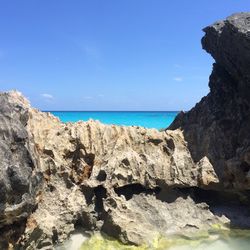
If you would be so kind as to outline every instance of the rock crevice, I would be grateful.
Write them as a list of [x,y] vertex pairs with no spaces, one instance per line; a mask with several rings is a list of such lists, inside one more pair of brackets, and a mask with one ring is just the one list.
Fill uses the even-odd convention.
[[89,233],[101,231],[124,242],[137,245],[148,244],[158,235],[181,234],[187,236],[194,232],[210,230],[213,224],[246,228],[250,226],[250,217],[247,213],[239,217],[234,216],[241,210],[249,207],[250,171],[250,33],[250,13],[239,13],[204,29],[205,35],[202,41],[203,48],[213,55],[215,62],[209,82],[210,93],[199,102],[193,109],[186,113],[181,112],[169,128],[161,132],[154,129],[147,129],[140,127],[126,127],[102,124],[97,121],[70,123],[63,123],[49,113],[44,113],[32,108],[26,99],[18,92],[0,93],[0,248],[33,249],[52,249],[56,244],[61,243],[78,227]]

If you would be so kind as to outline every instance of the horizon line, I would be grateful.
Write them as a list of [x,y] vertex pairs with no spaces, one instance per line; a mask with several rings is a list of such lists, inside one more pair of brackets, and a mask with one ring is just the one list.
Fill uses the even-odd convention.
[[[181,110],[177,111],[178,110],[40,110],[43,112],[181,112]],[[184,112],[186,112],[185,110]]]

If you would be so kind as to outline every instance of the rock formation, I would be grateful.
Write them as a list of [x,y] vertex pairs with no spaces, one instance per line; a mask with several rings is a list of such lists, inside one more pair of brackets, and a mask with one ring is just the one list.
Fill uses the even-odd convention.
[[[26,99],[16,92],[0,93],[0,155],[1,159],[0,172],[0,248],[33,249],[52,249],[55,245],[64,241],[77,227],[86,232],[100,231],[118,239],[124,243],[137,244],[150,244],[155,237],[176,234],[188,235],[192,233],[209,230],[214,225],[231,225],[243,227],[250,227],[250,217],[247,210],[236,218],[234,214],[243,208],[242,200],[248,202],[248,196],[243,192],[249,188],[249,139],[250,121],[249,102],[250,92],[248,86],[249,82],[250,42],[249,38],[250,14],[237,14],[222,22],[217,23],[205,29],[206,34],[202,41],[204,47],[216,60],[209,84],[212,91],[189,112],[180,114],[168,130],[160,132],[154,129],[147,129],[140,127],[126,127],[102,124],[96,121],[69,123],[63,123],[49,113],[44,113],[32,108]],[[229,214],[223,211],[223,206],[230,206],[232,200],[237,203],[236,210],[231,209]]]
[[39,158],[36,152],[32,138],[28,133],[26,128],[28,120],[27,106],[30,105],[17,93],[1,94],[0,103],[0,160],[1,158],[0,172],[0,242],[2,237],[6,241],[12,241],[8,238],[13,238],[18,237],[18,233],[25,229],[18,223],[27,218],[36,204],[36,196],[42,176],[39,172]]
[[240,13],[231,16],[224,21],[217,22],[211,26],[204,29],[205,35],[202,40],[203,48],[212,55],[215,61],[209,83],[210,93],[205,97],[190,111],[186,113],[180,113],[172,124],[169,129],[182,129],[190,151],[195,162],[197,162],[205,156],[209,159],[213,166],[217,175],[226,188],[245,190],[250,188],[250,69],[250,13]]
[[[218,217],[211,212],[207,204],[195,201],[188,193],[182,192],[179,188],[205,187],[209,188],[218,184],[218,179],[213,167],[205,156],[198,163],[194,163],[182,134],[180,130],[160,132],[154,129],[147,129],[139,127],[126,127],[106,125],[94,121],[63,124],[51,114],[41,112],[30,107],[22,96],[15,92],[0,94],[0,98],[5,104],[16,103],[16,99],[21,101],[17,104],[20,110],[25,114],[26,119],[12,115],[18,121],[25,121],[22,128],[29,144],[29,152],[35,152],[36,163],[28,158],[23,157],[16,169],[22,172],[25,165],[32,162],[34,170],[40,171],[43,176],[43,183],[38,192],[33,192],[33,199],[37,201],[37,206],[30,215],[31,210],[25,210],[27,219],[23,226],[25,230],[17,243],[24,249],[50,249],[52,245],[64,241],[77,225],[89,231],[101,231],[126,243],[140,244],[149,243],[158,235],[163,235],[176,232],[184,234],[197,229],[207,230],[214,224],[221,224],[229,222],[225,217]],[[14,137],[16,131],[9,131],[13,137],[12,144],[18,144],[18,138]],[[18,205],[26,201],[26,194],[21,193]],[[13,215],[12,220],[19,220],[18,215]],[[12,110],[8,110],[9,114],[17,114]],[[7,145],[7,151],[11,151],[11,145]],[[25,179],[31,177],[24,172]],[[4,143],[11,142],[2,138]],[[20,185],[20,181],[16,180],[16,185]],[[36,190],[32,185],[29,190]],[[4,208],[2,214],[7,214]],[[9,195],[9,190],[4,192]]]

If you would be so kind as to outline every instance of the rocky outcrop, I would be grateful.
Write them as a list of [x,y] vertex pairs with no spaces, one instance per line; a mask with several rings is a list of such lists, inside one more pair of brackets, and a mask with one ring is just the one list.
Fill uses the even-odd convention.
[[[29,217],[25,235],[22,243],[31,249],[40,248],[60,242],[66,239],[70,233],[74,231],[75,225],[80,225],[90,231],[102,231],[127,243],[140,244],[152,241],[156,234],[165,234],[169,232],[190,230],[194,228],[199,229],[206,229],[215,223],[225,223],[229,221],[225,218],[220,218],[211,213],[205,204],[197,205],[191,198],[185,199],[182,193],[167,191],[173,188],[209,187],[218,184],[218,179],[206,156],[195,165],[188,150],[181,131],[160,132],[154,129],[147,129],[139,127],[125,127],[105,125],[95,121],[72,123],[64,124],[51,115],[30,108],[30,117],[27,130],[32,131],[42,170],[46,184],[36,211]],[[174,215],[171,208],[184,205],[190,213],[190,217],[182,210],[177,210]],[[142,210],[146,208],[152,215],[148,218],[142,215]],[[168,205],[167,200],[163,192],[168,192],[171,205]],[[179,220],[179,224],[175,226],[174,220]],[[162,226],[158,227],[157,221],[161,221]],[[201,214],[199,218],[193,219],[197,214]],[[137,230],[140,223],[141,231]],[[207,220],[207,223],[200,223]]]
[[[63,241],[79,226],[89,231],[102,231],[127,243],[139,244],[150,243],[156,235],[163,235],[175,232],[186,233],[195,230],[206,230],[214,224],[221,224],[229,222],[225,217],[219,217],[212,213],[207,205],[201,201],[197,203],[194,198],[177,189],[199,187],[211,188],[218,185],[218,179],[209,160],[205,156],[199,163],[194,163],[182,134],[180,130],[163,132],[139,127],[127,127],[104,125],[96,121],[63,124],[51,114],[41,112],[30,107],[27,101],[16,92],[0,94],[1,101],[6,105],[16,102],[17,97],[21,100],[18,104],[19,110],[23,110],[25,114],[25,119],[21,116],[13,116],[16,125],[24,121],[22,127],[26,141],[21,144],[30,158],[25,158],[21,155],[19,166],[25,167],[26,162],[32,164],[28,175],[25,168],[20,170],[29,186],[30,197],[39,201],[35,210],[30,214],[35,203],[29,209],[24,207],[26,214],[22,215],[25,220],[25,230],[19,239],[18,246],[24,249],[49,249],[54,245]],[[42,174],[43,183],[39,193],[35,193],[37,182],[33,181],[39,168]],[[13,141],[3,138],[1,142],[17,144],[17,140]],[[144,216],[142,213],[145,208],[150,216]],[[18,218],[18,215],[13,215],[11,223]],[[11,156],[5,154],[6,160],[11,160]],[[20,198],[24,199],[26,194],[20,193]],[[7,121],[9,127],[17,126]],[[14,137],[16,133],[11,130],[10,135]],[[11,195],[10,191],[6,190],[5,195]],[[8,112],[14,114],[13,107]],[[6,150],[11,153],[11,147]],[[14,166],[10,168],[15,170]]]
[[[0,187],[1,191],[0,208],[0,232],[12,232],[16,224],[21,225],[11,240],[5,235],[1,234],[0,248],[13,247],[19,249],[52,249],[55,245],[64,241],[77,227],[86,232],[100,231],[116,238],[124,243],[137,244],[150,244],[156,237],[177,234],[188,236],[200,232],[205,232],[215,225],[227,225],[242,227],[250,227],[250,216],[246,207],[249,203],[247,194],[241,192],[249,189],[249,120],[249,77],[247,64],[249,65],[249,14],[238,14],[205,29],[206,34],[203,40],[203,47],[213,55],[216,61],[209,83],[211,92],[188,113],[181,113],[167,131],[160,132],[154,129],[147,129],[140,127],[126,127],[102,124],[96,121],[69,123],[62,123],[52,115],[33,109],[19,93],[13,92],[0,94],[0,121],[1,125],[0,154],[3,163],[0,167]],[[239,209],[247,212],[238,217]]]
[[224,21],[218,22],[204,29],[205,35],[202,40],[203,48],[212,55],[215,61],[209,83],[210,93],[205,97],[190,111],[186,113],[180,113],[169,129],[182,129],[189,148],[195,163],[206,156],[212,164],[216,173],[226,189],[243,190],[250,189],[250,13],[240,13],[231,16]]
[[[11,92],[9,93],[1,94],[0,99],[0,157],[1,161],[0,166],[0,244],[6,244],[6,241],[10,242],[15,238],[18,231],[24,230],[22,221],[32,212],[36,204],[36,196],[39,189],[39,184],[41,181],[41,177],[39,170],[38,156],[35,150],[33,139],[29,134],[26,128],[29,113],[27,109],[29,106],[28,102],[19,94],[15,92]],[[11,229],[9,225],[12,225]]]

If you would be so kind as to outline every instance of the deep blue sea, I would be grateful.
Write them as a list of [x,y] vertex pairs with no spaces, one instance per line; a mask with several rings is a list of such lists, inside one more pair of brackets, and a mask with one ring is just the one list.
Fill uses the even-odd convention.
[[153,128],[160,129],[168,127],[172,122],[178,113],[179,112],[173,111],[49,111],[54,115],[58,117],[62,122],[75,122],[81,120],[86,121],[90,119],[97,120],[105,124],[110,124],[130,126],[142,126],[148,128]]

